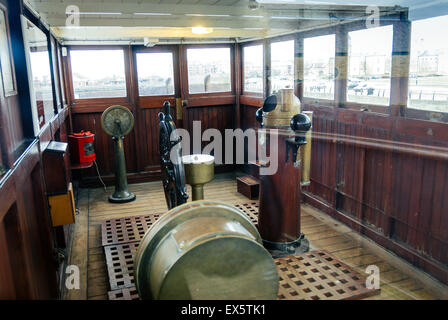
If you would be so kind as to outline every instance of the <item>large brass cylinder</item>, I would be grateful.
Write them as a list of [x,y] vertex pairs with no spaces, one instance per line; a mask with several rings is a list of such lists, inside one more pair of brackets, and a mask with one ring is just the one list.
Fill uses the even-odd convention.
[[[304,186],[308,186],[310,183],[311,156],[312,136],[312,126],[311,128],[306,134],[306,145],[304,146],[300,149],[301,163],[301,185]],[[310,119],[312,124],[313,112],[311,111],[303,111],[303,114],[306,114]]]
[[269,127],[285,127],[289,129],[291,120],[292,117],[301,112],[301,103],[299,99],[294,95],[294,89],[281,89],[277,95],[277,106],[273,111],[263,113],[263,122],[264,126]]
[[278,277],[275,264],[271,256],[263,247],[261,238],[256,228],[240,210],[227,204],[213,201],[196,201],[179,206],[166,213],[148,230],[139,246],[134,265],[136,286],[142,299],[199,300],[276,299],[278,291]]

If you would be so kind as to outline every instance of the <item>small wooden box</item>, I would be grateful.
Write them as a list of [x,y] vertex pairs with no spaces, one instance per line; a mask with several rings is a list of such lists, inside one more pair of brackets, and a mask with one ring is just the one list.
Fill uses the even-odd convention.
[[259,180],[251,176],[245,176],[241,177],[237,177],[237,191],[252,200],[257,199],[258,199],[259,195],[259,187],[260,183]]
[[75,223],[75,207],[72,182],[69,185],[68,192],[65,194],[56,195],[48,197],[53,228],[54,227],[71,224]]

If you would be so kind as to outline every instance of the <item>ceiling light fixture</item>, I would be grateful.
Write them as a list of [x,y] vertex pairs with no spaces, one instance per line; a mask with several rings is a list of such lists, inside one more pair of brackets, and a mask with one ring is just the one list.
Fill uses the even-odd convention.
[[192,33],[195,34],[208,34],[213,32],[213,28],[200,27],[200,26],[198,27],[192,27]]

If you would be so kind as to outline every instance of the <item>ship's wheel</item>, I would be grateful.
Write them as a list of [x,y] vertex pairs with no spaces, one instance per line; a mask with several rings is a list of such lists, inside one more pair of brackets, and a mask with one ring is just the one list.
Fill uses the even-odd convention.
[[164,102],[164,112],[159,113],[158,117],[160,122],[159,135],[159,150],[162,175],[162,179],[167,205],[169,209],[171,209],[187,202],[188,196],[185,185],[185,177],[184,166],[182,160],[181,138],[176,133],[176,127],[170,113],[170,106],[169,102]]

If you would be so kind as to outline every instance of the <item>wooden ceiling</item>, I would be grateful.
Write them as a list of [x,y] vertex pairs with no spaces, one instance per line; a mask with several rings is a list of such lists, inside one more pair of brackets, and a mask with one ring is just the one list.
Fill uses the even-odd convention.
[[[249,0],[24,0],[25,4],[35,12],[50,28],[57,37],[66,42],[93,42],[103,41],[137,43],[142,43],[145,37],[158,39],[162,43],[166,41],[241,41],[275,36],[300,30],[340,23],[367,17],[366,5],[345,5],[351,1],[332,0],[332,4],[319,3],[319,1],[287,1],[259,0],[257,9],[253,10],[249,8]],[[80,26],[66,26],[67,12],[71,10],[70,6],[78,6],[80,13]],[[377,0],[386,6],[380,7],[381,15],[406,9],[387,5],[402,0],[392,1]],[[211,28],[212,32],[198,36],[191,31],[196,26]],[[365,3],[374,1],[352,1]]]

